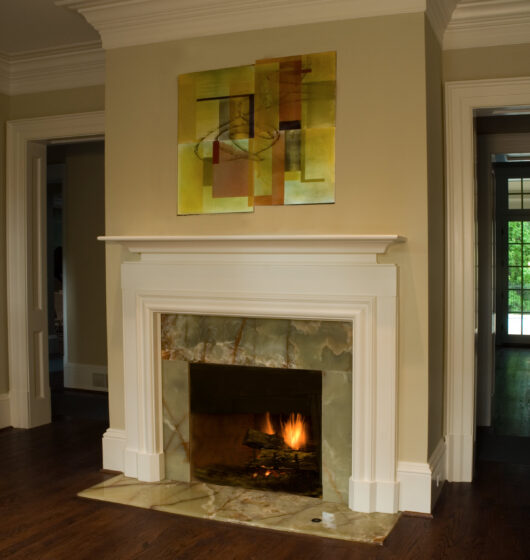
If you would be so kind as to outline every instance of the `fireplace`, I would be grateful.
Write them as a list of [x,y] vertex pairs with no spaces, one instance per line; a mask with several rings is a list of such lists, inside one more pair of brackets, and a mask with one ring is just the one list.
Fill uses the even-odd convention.
[[[201,475],[201,452],[192,439],[196,415],[230,414],[226,412],[190,409],[190,381],[196,367],[206,364],[218,368],[224,366],[272,369],[276,368],[321,374],[321,428],[312,417],[307,421],[312,425],[310,449],[319,464],[323,499],[345,502],[355,511],[395,512],[398,508],[399,486],[396,477],[396,411],[397,267],[392,264],[379,264],[376,257],[402,238],[390,236],[125,237],[105,238],[107,242],[121,244],[140,257],[122,263],[121,284],[123,298],[125,430],[109,429],[103,437],[104,468],[119,470],[142,481],[156,481],[165,478],[187,482]],[[267,434],[260,424],[268,411],[276,435],[292,414],[305,416],[308,410],[286,410],[270,401],[250,412],[236,412],[249,415],[258,432]],[[251,451],[253,461],[266,447]],[[287,448],[281,441],[276,453]]]
[[191,479],[218,484],[292,493],[322,498],[321,449],[321,419],[322,373],[318,371],[296,370],[273,368],[203,364],[190,364],[190,461]]

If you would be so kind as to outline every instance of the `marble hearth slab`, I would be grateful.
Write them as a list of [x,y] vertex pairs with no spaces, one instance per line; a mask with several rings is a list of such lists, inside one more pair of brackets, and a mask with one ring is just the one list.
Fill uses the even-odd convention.
[[199,482],[191,483],[168,481],[149,483],[119,475],[78,493],[80,497],[128,505],[183,515],[277,530],[345,540],[382,544],[399,518],[399,514],[372,513],[368,514],[350,511],[344,504],[323,501],[319,499],[289,494],[229,487]]

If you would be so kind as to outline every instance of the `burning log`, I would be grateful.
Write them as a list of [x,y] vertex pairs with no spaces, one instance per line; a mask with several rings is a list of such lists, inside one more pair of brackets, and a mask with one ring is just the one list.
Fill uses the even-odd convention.
[[303,451],[288,449],[262,449],[258,454],[256,459],[250,464],[254,467],[269,467],[275,469],[290,469],[312,471],[318,471],[319,467],[317,455],[316,451]]
[[289,492],[307,496],[322,497],[322,488],[318,471],[288,469],[267,471],[261,467],[254,469],[249,466],[243,468],[220,465],[212,465],[204,468],[195,468],[194,475],[198,480],[215,484],[235,486],[273,491]]
[[243,445],[256,449],[265,449],[280,450],[284,448],[285,444],[283,438],[274,434],[269,434],[250,428],[249,428],[243,441]]

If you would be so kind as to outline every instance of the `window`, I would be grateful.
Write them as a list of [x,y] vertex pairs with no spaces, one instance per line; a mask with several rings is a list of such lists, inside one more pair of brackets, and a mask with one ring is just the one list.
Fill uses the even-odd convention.
[[530,164],[522,162],[496,162],[494,166],[496,198],[497,200],[495,216],[497,233],[496,242],[497,257],[496,262],[496,313],[497,321],[496,328],[497,344],[527,343],[530,335]]
[[508,335],[530,335],[530,221],[508,221]]

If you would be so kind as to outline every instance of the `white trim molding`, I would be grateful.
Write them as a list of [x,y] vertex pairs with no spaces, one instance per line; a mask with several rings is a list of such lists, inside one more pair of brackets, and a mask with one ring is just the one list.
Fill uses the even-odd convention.
[[171,0],[55,0],[55,4],[77,10],[101,35],[103,47],[107,49],[243,31],[357,18],[420,12],[426,12],[427,0],[269,0],[265,2],[258,0],[182,0],[178,2]]
[[10,399],[9,393],[0,394],[0,429],[11,426]]
[[48,140],[75,137],[84,137],[104,134],[104,111],[10,121],[6,122],[6,218],[7,284],[8,356],[11,403],[11,420],[14,427],[27,428],[31,427],[31,412],[28,401],[29,379],[31,369],[29,359],[30,344],[29,335],[29,317],[32,312],[28,298],[28,285],[29,265],[28,246],[32,225],[29,221],[28,204],[28,147],[31,142],[44,142]]
[[509,79],[450,82],[446,84],[446,176],[447,180],[446,237],[447,256],[446,375],[446,385],[445,389],[448,468],[447,476],[449,481],[472,481],[475,408],[475,210],[474,116],[480,109],[530,107],[530,77]]
[[442,45],[445,31],[457,4],[457,0],[427,0],[426,14],[441,45]]
[[125,468],[125,462],[124,462],[126,442],[126,434],[125,430],[108,428],[104,434],[102,440],[103,464],[103,469],[111,471],[124,472]]
[[87,390],[108,392],[107,374],[107,366],[102,365],[80,364],[78,363],[64,362],[64,387],[66,388]]
[[445,442],[442,438],[437,446],[433,454],[427,463],[411,462],[398,461],[397,478],[399,482],[399,502],[401,511],[406,511],[430,514],[432,511],[441,491],[443,483],[446,479],[445,461],[446,457],[445,452]]
[[[320,237],[314,236],[288,238],[268,237],[204,237],[200,239],[180,238],[121,238],[126,246],[135,247],[141,259],[122,263],[125,415],[126,445],[124,471],[126,475],[146,481],[157,481],[164,477],[164,462],[162,428],[161,365],[159,313],[351,321],[353,329],[353,417],[344,421],[352,421],[352,472],[350,480],[349,506],[356,511],[394,512],[398,510],[398,484],[396,478],[397,295],[397,266],[390,264],[377,264],[375,253],[351,252],[350,248],[363,243],[373,251],[384,236],[365,237],[363,242],[353,236]],[[400,236],[386,236],[394,241],[404,241]],[[117,242],[117,238],[104,238],[108,242]]]
[[447,448],[445,438],[441,438],[436,447],[429,460],[429,468],[431,472],[431,485],[430,494],[431,512],[432,512],[441,493],[443,485],[447,479]]
[[455,9],[451,20],[445,32],[443,46],[444,50],[528,43],[530,42],[530,2],[526,0],[484,0],[460,2]]
[[294,254],[325,253],[329,255],[342,254],[356,255],[368,262],[376,262],[376,255],[385,253],[390,245],[404,242],[406,238],[396,235],[295,235],[229,236],[217,235],[219,236],[101,236],[97,239],[112,244],[120,244],[127,248],[132,253],[141,253],[145,261],[146,255],[176,252],[181,253],[223,253],[227,252],[242,254],[267,254],[284,253]]
[[430,497],[431,487],[431,472],[428,463],[398,461],[397,470],[397,479],[399,482],[399,503],[400,511],[408,511],[422,513],[431,513],[431,501]]
[[30,93],[90,86],[105,84],[105,54],[99,42],[87,43],[12,54],[0,53],[0,92],[10,95],[16,95]]

